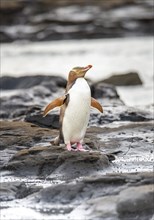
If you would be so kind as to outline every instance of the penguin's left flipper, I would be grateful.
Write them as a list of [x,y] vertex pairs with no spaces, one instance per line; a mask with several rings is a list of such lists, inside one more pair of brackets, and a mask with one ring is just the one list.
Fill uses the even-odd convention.
[[45,111],[44,109],[43,117],[44,117],[53,109],[57,107],[59,107],[63,105],[65,101],[67,96],[65,95],[63,96],[58,98],[54,100],[46,106]]
[[102,113],[103,113],[103,109],[101,105],[96,99],[92,98],[91,99],[91,106],[97,109]]

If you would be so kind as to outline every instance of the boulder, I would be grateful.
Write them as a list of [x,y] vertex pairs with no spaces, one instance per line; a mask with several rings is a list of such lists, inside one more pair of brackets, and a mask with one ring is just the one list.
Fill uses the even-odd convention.
[[144,185],[136,187],[131,187],[120,192],[119,198],[118,199],[117,210],[119,214],[120,219],[126,219],[132,217],[130,218],[135,219],[137,215],[138,217],[138,219],[150,219],[153,213],[154,192],[154,185]]
[[9,201],[17,199],[21,199],[27,197],[27,196],[36,192],[40,190],[43,187],[34,186],[28,187],[26,184],[19,181],[17,181],[15,182],[1,183],[0,190],[0,202],[5,201]]
[[92,97],[96,98],[100,98],[115,99],[119,99],[119,96],[115,87],[112,85],[107,84],[103,82],[98,82],[91,85],[91,91]]
[[0,89],[4,90],[19,89],[27,89],[32,88],[35,86],[39,86],[41,85],[47,88],[51,91],[57,91],[57,87],[64,88],[66,87],[66,83],[67,81],[63,78],[59,76],[48,76],[40,75],[37,75],[33,76],[29,76],[13,77],[7,76],[1,77],[0,85]]
[[36,124],[42,127],[46,127],[50,128],[57,129],[60,127],[59,122],[59,116],[58,114],[54,114],[48,115],[45,117],[44,118],[42,114],[27,114],[25,118],[25,121],[28,122],[35,124]]
[[104,83],[113,84],[111,85],[120,86],[131,86],[142,85],[142,82],[140,78],[138,73],[136,72],[128,72],[130,73],[121,74],[117,74],[113,75],[110,77],[102,81]]

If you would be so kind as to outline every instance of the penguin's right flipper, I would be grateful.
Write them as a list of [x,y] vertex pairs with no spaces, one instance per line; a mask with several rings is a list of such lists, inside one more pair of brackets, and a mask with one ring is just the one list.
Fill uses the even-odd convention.
[[102,113],[103,113],[103,109],[100,103],[95,99],[91,97],[91,106],[97,109]]
[[63,96],[58,98],[54,100],[46,106],[45,111],[44,109],[43,117],[44,117],[53,109],[57,107],[59,107],[63,105],[65,101],[67,96],[65,95]]

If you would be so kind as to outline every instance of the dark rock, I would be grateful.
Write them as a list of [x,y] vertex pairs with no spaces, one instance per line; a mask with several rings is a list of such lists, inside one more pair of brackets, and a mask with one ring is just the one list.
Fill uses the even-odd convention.
[[130,218],[135,219],[137,216],[137,219],[149,219],[152,217],[153,213],[153,208],[154,196],[153,185],[144,185],[136,187],[131,187],[122,191],[119,196],[117,207],[117,210],[119,214],[120,219],[126,219]]
[[77,184],[62,184],[55,186],[49,187],[40,191],[35,197],[35,201],[43,202],[48,203],[55,203],[55,204],[59,203],[60,200],[62,204],[69,204],[71,202],[75,201],[78,196],[78,194],[82,192],[83,190],[84,185],[83,183],[79,183]]
[[91,183],[106,184],[113,184],[113,183],[118,185],[125,184],[126,182],[126,178],[124,176],[118,175],[120,176],[116,175],[102,176],[97,175],[99,176],[86,177],[86,178],[82,181],[86,183],[90,183],[93,184]]
[[37,85],[39,86],[35,86],[32,88],[32,92],[30,93],[32,93],[34,97],[38,97],[44,99],[42,98],[49,97],[51,96],[51,92],[56,92],[57,91],[57,87],[56,89],[55,85],[50,89],[45,86],[39,85],[41,86]]
[[[64,93],[64,89],[66,86],[66,81],[64,78],[55,76],[45,76],[41,75],[43,76],[34,76],[16,77],[18,78],[12,77],[1,77],[0,86],[1,90],[14,90],[12,95],[6,96],[4,94],[4,96],[0,98],[1,109],[0,114],[0,118],[4,119],[21,118],[25,118],[26,116],[26,120],[32,122],[30,121],[37,122],[38,119],[38,124],[42,125],[42,121],[46,126],[47,122],[50,128],[49,124],[51,122],[51,128],[52,126],[52,121],[53,123],[53,127],[57,129],[58,126],[54,120],[49,120],[49,123],[47,121],[49,118],[53,119],[53,116],[50,117],[46,119],[46,118],[43,119],[41,113],[42,115],[43,110],[47,104],[46,98],[48,98],[49,102],[53,99],[52,94],[56,92],[60,95]],[[34,115],[38,115],[35,119]]]
[[111,85],[100,82],[96,83],[91,85],[91,89],[92,97],[97,98],[102,98],[115,99],[119,99],[119,96],[117,92],[115,87]]
[[[120,106],[111,111],[112,106],[109,110],[106,106],[106,111],[102,114],[98,113],[94,113],[92,112],[90,116],[89,125],[94,125],[99,126],[97,125],[102,125],[114,122],[119,121],[119,122],[124,121],[136,122],[149,121],[154,119],[152,113],[151,114],[146,111],[136,110],[133,108],[129,108],[124,106]],[[24,118],[25,121],[30,122],[34,124],[36,124],[40,126],[49,128],[58,129],[60,128],[59,119],[59,112],[53,113],[50,114],[45,117],[42,116],[41,108],[40,111],[36,111],[34,107],[34,110],[31,112],[30,113],[28,109],[26,112],[26,116]],[[22,112],[20,111],[19,111],[20,113]]]
[[137,112],[132,110],[133,111],[129,111],[121,113],[119,115],[121,121],[143,121],[150,120],[153,118],[148,118],[146,112],[140,112],[142,111]]
[[[121,121],[137,122],[150,121],[154,119],[153,114],[152,112],[136,109],[129,107],[118,105],[118,107],[116,102],[116,105],[113,107],[105,107],[105,111],[101,114],[95,113],[91,114],[90,118],[89,125],[95,125],[95,126],[107,124],[114,122],[123,122]],[[102,101],[101,102],[102,104]],[[103,104],[102,105],[103,107]]]
[[22,150],[21,152],[14,155],[8,164],[8,165],[3,167],[4,169],[11,170],[21,175],[24,171],[24,175],[34,175],[36,172],[38,176],[50,175],[47,178],[52,179],[58,178],[62,180],[79,177],[80,176],[89,175],[95,171],[99,169],[105,169],[105,167],[109,166],[109,162],[108,157],[104,155],[97,152],[88,152],[82,153],[70,152],[66,151],[63,147],[51,146],[50,145],[47,147],[39,147],[31,148],[28,150]]
[[[9,122],[7,121],[1,121],[1,146],[3,149],[8,148],[13,148],[13,150],[15,150],[17,146],[25,146],[25,148],[30,147],[31,147],[35,144],[41,142],[39,141],[45,140],[52,137],[53,133],[55,138],[58,132],[54,130],[53,129],[51,133],[51,130],[46,128],[44,134],[44,129],[32,124],[20,121]],[[36,141],[36,139],[37,138],[40,140]],[[11,124],[11,129],[10,126],[10,122]],[[39,139],[41,136],[41,140]],[[50,139],[47,141],[49,142],[50,140]]]
[[[83,175],[86,171],[86,175],[93,170],[98,170],[102,167],[108,165],[109,161],[116,150],[120,151],[118,157],[129,149],[126,148],[130,146],[130,141],[129,139],[132,135],[132,130],[138,138],[137,139],[133,138],[131,145],[133,152],[144,151],[144,143],[149,148],[149,155],[152,149],[152,144],[150,138],[149,141],[139,137],[143,137],[144,132],[150,131],[152,123],[148,122],[144,122],[137,124],[130,124],[116,128],[100,128],[94,127],[88,129],[86,134],[85,141],[89,149],[94,150],[91,152],[87,152],[83,153],[77,152],[67,152],[65,148],[61,146],[54,146],[50,145],[46,146],[34,147],[37,143],[42,143],[43,140],[46,143],[52,140],[58,133],[58,131],[36,127],[35,127],[28,123],[22,122],[2,122],[1,125],[1,133],[2,139],[1,143],[3,147],[2,150],[11,149],[16,151],[10,151],[9,157],[13,158],[8,162],[5,156],[7,152],[6,150],[4,153],[5,168],[13,170],[16,172],[23,172],[24,169],[24,176],[27,173],[35,173],[37,169],[37,174],[43,175],[46,173],[51,174],[54,176],[58,174],[63,176],[65,174],[67,178],[71,178],[68,176],[79,175]],[[13,146],[25,146],[25,149],[20,151],[16,154],[19,148]],[[105,155],[99,153],[100,149],[103,149]],[[126,134],[121,134],[120,131],[126,131]],[[121,165],[125,170],[124,165]],[[102,135],[102,142],[100,139]],[[90,142],[91,144],[87,144]],[[148,163],[150,164],[150,160]],[[3,156],[2,159],[3,162]]]
[[4,90],[17,89],[27,89],[32,88],[35,86],[41,85],[45,85],[51,91],[55,92],[57,91],[57,87],[60,87],[65,88],[66,86],[66,80],[63,78],[59,76],[49,76],[37,75],[35,76],[31,76],[13,77],[7,76],[1,77],[0,86],[0,88]]
[[5,43],[5,42],[9,43],[14,41],[14,38],[10,35],[9,34],[4,32],[4,31],[1,30],[0,33],[0,41],[1,43]]
[[[41,114],[42,112],[42,111],[41,107],[36,105],[37,106],[28,106],[28,104],[23,102],[22,99],[20,101],[15,99],[16,100],[12,100],[11,98],[7,100],[1,105],[0,118],[3,119],[21,119],[25,118],[26,115],[33,114]],[[21,102],[22,104],[19,103]]]
[[117,86],[127,86],[142,85],[142,82],[137,72],[128,72],[130,73],[122,74],[117,74],[110,77],[102,81],[104,83],[111,84]]
[[0,201],[7,201],[14,200],[16,197],[17,191],[18,193],[18,188],[24,185],[25,188],[25,185],[19,182],[17,183],[13,183],[13,182],[11,183],[2,183],[0,189],[0,196],[1,194],[0,199]]
[[[50,128],[59,128],[59,110],[52,112],[44,118],[42,117],[45,106],[55,98],[64,94],[64,89],[59,87],[53,87],[58,90],[57,95],[52,96],[52,94],[48,88],[44,87],[43,83],[28,89],[18,91],[18,90],[14,91],[13,95],[1,97],[0,102],[1,105],[0,118],[5,119],[23,119],[26,121],[42,126]],[[103,114],[96,112],[92,111],[90,118],[89,125],[100,125],[117,121],[145,121],[153,119],[152,114],[149,112],[126,107],[120,99],[117,92],[115,87],[111,85],[102,83],[91,84],[92,96],[97,99],[100,98],[99,101],[104,108]],[[58,79],[57,84],[64,87],[63,81]],[[47,84],[50,85],[50,82]]]
[[50,128],[57,129],[60,127],[59,122],[59,115],[56,114],[48,115],[45,117],[44,118],[42,114],[36,114],[34,115],[26,115],[25,120],[25,121],[36,124],[40,126],[46,127]]
[[0,190],[0,199],[1,203],[3,201],[9,201],[17,199],[21,199],[27,197],[27,196],[32,194],[40,190],[42,188],[40,187],[35,187],[37,186],[33,187],[35,186],[28,187],[25,183],[19,182],[12,182],[4,183],[5,182],[1,183]]
[[[100,196],[95,198],[91,197],[86,203],[86,206],[85,204],[80,206],[80,210],[82,210],[82,212],[86,214],[88,220],[93,219],[105,219],[105,220],[109,219],[114,220],[122,219],[126,220],[131,219],[131,220],[140,219],[146,220],[147,218],[150,219],[152,218],[153,210],[153,195],[152,190],[153,186],[151,185],[141,185],[143,186],[135,187],[127,187],[123,190],[122,188],[119,188],[120,193],[118,192],[111,195]],[[73,214],[74,216],[79,210],[77,207]]]
[[[14,78],[16,77],[2,77],[1,80],[0,86],[2,90],[14,90],[12,95],[6,96],[2,96],[0,99],[1,105],[0,118],[5,119],[24,119],[29,122],[31,122],[38,125],[47,127],[52,128],[59,128],[59,112],[49,114],[47,117],[43,118],[42,115],[44,109],[47,104],[57,97],[63,95],[65,91],[64,89],[66,85],[66,80],[61,77],[51,76],[45,76],[29,76]],[[101,83],[91,84],[92,95],[94,98],[103,98],[102,106],[106,105],[119,106],[123,105],[123,103],[120,99],[118,95],[115,87],[111,85]],[[98,113],[96,114],[92,114],[90,120],[94,121],[98,117]],[[115,120],[115,119],[108,117],[108,122]],[[56,92],[57,95],[52,94]],[[102,99],[100,100],[102,103]]]

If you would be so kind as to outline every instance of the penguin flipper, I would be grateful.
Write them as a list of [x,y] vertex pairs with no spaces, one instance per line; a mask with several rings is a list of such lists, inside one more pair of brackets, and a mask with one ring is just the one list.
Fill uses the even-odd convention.
[[103,113],[103,109],[101,105],[96,99],[92,98],[91,99],[91,106],[97,109],[102,113]]
[[43,113],[43,117],[44,117],[53,109],[57,107],[59,107],[64,104],[65,100],[66,100],[66,96],[65,95],[63,96],[58,98],[54,100],[46,106],[46,107]]

